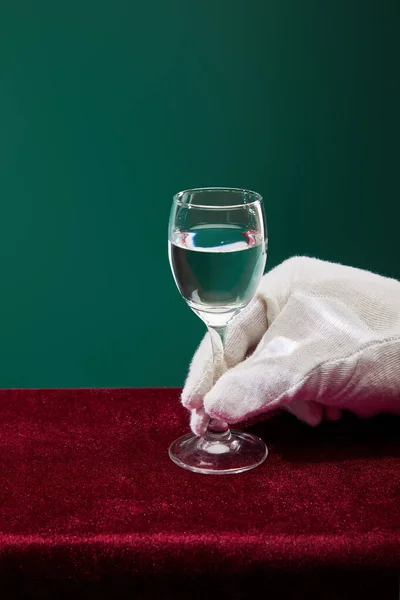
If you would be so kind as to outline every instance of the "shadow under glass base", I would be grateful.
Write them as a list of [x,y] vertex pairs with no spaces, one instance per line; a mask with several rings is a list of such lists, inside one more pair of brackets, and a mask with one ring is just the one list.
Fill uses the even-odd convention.
[[233,474],[243,472],[254,468],[261,464],[267,458],[268,450],[264,442],[256,436],[248,433],[233,430],[222,434],[207,433],[205,437],[197,437],[190,433],[186,434],[172,443],[169,449],[169,456],[174,463],[181,467],[194,472],[206,474]]

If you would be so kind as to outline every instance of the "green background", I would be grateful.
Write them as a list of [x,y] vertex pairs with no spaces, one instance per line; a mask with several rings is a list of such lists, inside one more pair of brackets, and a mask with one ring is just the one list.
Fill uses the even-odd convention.
[[127,0],[65,2],[16,0],[2,3],[0,17],[0,387],[165,386],[181,384],[190,357],[205,329],[176,291],[167,260],[167,223],[172,193],[187,187],[210,185],[250,187],[264,194],[270,231],[269,268],[291,255],[303,253],[367,268],[400,278],[400,255],[397,239],[399,220],[399,106],[400,6],[397,0]]

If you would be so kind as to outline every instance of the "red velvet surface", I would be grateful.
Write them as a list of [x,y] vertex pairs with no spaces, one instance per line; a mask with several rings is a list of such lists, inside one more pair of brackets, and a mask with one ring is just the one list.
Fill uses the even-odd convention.
[[235,476],[208,476],[193,474],[178,468],[168,459],[168,443],[188,430],[187,415],[178,402],[178,390],[74,390],[0,391],[0,577],[16,597],[93,597],[168,598],[213,596],[235,598],[259,597],[260,589],[274,591],[272,598],[298,598],[397,597],[397,574],[400,570],[400,418],[384,417],[363,421],[348,415],[339,423],[327,423],[313,430],[288,415],[277,415],[249,429],[265,438],[271,455],[259,469]]

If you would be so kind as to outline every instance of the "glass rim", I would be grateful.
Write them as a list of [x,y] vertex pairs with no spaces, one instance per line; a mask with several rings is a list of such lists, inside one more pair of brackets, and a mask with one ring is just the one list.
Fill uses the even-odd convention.
[[[176,193],[173,197],[173,201],[180,206],[186,206],[194,208],[209,209],[224,209],[241,208],[257,204],[261,204],[264,198],[258,192],[245,188],[223,187],[200,187],[198,188],[189,188]],[[184,195],[197,192],[203,193],[204,192],[229,192],[247,194],[256,198],[249,202],[237,204],[217,205],[207,205],[196,203],[190,203],[182,202],[181,199]]]

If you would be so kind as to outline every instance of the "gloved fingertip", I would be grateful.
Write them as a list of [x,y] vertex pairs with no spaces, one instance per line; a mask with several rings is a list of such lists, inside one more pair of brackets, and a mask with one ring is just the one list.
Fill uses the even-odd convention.
[[201,409],[196,409],[191,411],[190,422],[190,426],[193,433],[197,436],[203,436],[206,432],[210,418],[205,412],[203,408],[199,408]]
[[321,405],[315,402],[310,402],[309,405],[310,409],[307,416],[307,422],[310,426],[314,427],[320,425],[323,419],[323,409]]
[[319,404],[315,402],[311,401],[298,400],[291,403],[283,407],[284,409],[297,417],[297,418],[311,426],[318,426],[322,422],[323,416],[323,407]]
[[190,393],[183,389],[181,396],[181,402],[184,407],[190,410],[196,409],[200,409],[203,405],[203,395],[194,393]]
[[203,398],[204,407],[207,414],[214,418],[219,419],[231,424],[236,423],[244,419],[250,414],[268,411],[268,406],[263,405],[264,395],[264,390],[257,389],[254,393],[253,384],[253,378],[239,365],[222,375],[215,385]]

